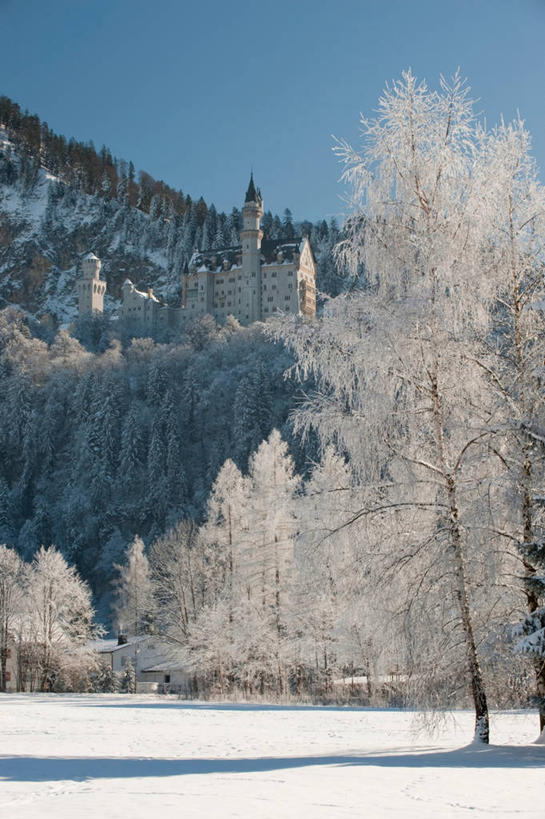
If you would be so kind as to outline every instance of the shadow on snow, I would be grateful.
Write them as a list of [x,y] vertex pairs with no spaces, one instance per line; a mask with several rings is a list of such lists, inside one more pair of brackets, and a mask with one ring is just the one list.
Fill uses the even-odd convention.
[[172,702],[153,702],[125,701],[121,702],[79,701],[75,702],[83,707],[110,708],[165,709],[190,710],[195,711],[202,710],[225,711],[302,711],[365,712],[396,712],[403,711],[411,714],[413,709],[390,707],[357,706],[306,704],[289,704],[245,703],[201,702],[179,700]]
[[177,759],[54,757],[45,758],[24,756],[0,757],[0,780],[27,782],[132,778],[211,774],[259,773],[317,766],[371,766],[389,768],[519,768],[542,767],[545,763],[545,748],[537,746],[494,746],[482,747],[471,745],[464,748],[447,751],[433,751],[423,750],[408,752],[403,751],[354,755],[342,755],[216,759]]

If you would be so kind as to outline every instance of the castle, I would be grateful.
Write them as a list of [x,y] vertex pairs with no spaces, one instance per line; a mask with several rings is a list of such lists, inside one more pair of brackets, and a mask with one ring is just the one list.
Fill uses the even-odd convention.
[[[264,239],[260,224],[263,213],[263,201],[260,191],[255,186],[252,174],[246,194],[242,214],[241,245],[206,251],[195,251],[182,277],[182,308],[174,308],[163,305],[153,294],[153,290],[141,291],[128,279],[123,284],[120,317],[128,321],[137,320],[148,326],[180,324],[184,320],[209,314],[221,322],[231,315],[244,325],[265,320],[276,312],[297,314],[314,319],[316,312],[316,266],[308,238],[295,238],[289,241]],[[78,284],[79,312],[102,312],[105,283],[99,280],[100,262],[92,253],[83,259],[83,278]],[[90,260],[93,260],[93,282],[96,290],[87,291],[84,284],[89,281]]]

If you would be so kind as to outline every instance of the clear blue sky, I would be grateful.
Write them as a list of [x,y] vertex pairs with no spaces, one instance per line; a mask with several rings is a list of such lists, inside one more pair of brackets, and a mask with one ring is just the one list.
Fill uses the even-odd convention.
[[43,119],[57,132],[110,147],[111,151],[177,188],[227,209],[240,203],[252,165],[267,208],[280,212],[288,205],[296,217],[315,219],[343,212],[338,164],[331,152],[332,134],[357,141],[359,111],[371,115],[384,84],[409,67],[434,86],[440,73],[451,75],[459,65],[489,122],[521,112],[534,138],[534,153],[541,167],[545,167],[545,0],[278,0],[274,2],[197,0],[0,0],[0,90]]

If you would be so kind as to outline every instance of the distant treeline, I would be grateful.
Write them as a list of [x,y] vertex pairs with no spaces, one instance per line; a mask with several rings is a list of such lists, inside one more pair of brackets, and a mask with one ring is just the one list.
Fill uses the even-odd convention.
[[[43,167],[70,184],[74,184],[84,192],[93,195],[122,198],[129,205],[149,214],[153,197],[157,197],[172,208],[175,214],[182,216],[192,203],[191,197],[142,171],[136,174],[134,164],[114,157],[105,145],[98,152],[92,141],[86,143],[57,134],[35,114],[22,111],[20,105],[3,95],[0,99],[0,121],[7,129],[10,139],[36,162],[36,168]],[[207,215],[207,205],[202,197],[195,203],[202,223]]]

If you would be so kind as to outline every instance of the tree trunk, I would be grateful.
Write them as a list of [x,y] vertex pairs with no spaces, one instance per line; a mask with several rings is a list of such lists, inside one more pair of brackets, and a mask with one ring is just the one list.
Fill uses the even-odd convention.
[[8,650],[5,646],[0,649],[0,691],[5,692],[7,684],[6,678],[7,662],[7,656]]
[[467,656],[467,666],[471,687],[475,713],[475,741],[489,744],[489,718],[487,702],[477,651],[468,593],[463,539],[460,528],[455,476],[447,466],[444,444],[443,408],[439,388],[438,370],[439,372],[438,356],[435,355],[431,387],[436,444],[439,465],[445,479],[450,518],[451,545],[454,564],[454,594],[458,603]]
[[468,666],[475,712],[475,740],[488,744],[489,740],[489,718],[487,702],[478,656],[467,590],[467,579],[463,547],[459,525],[455,483],[450,475],[447,482],[452,530],[452,542],[455,565],[455,580],[456,584],[455,593],[460,608],[461,620],[466,645]]

